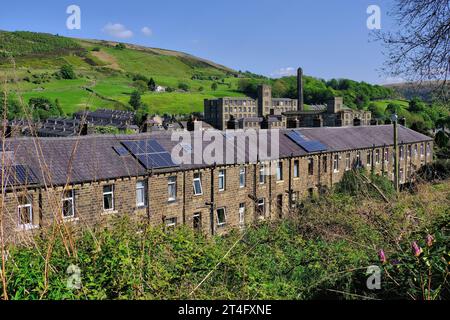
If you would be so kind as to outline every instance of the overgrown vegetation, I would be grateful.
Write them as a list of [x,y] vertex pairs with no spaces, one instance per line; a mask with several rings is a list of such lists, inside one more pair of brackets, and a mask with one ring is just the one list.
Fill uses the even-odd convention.
[[[419,184],[416,194],[406,191],[387,202],[364,192],[353,195],[340,191],[332,192],[323,197],[305,200],[296,212],[281,221],[250,226],[243,232],[235,231],[224,237],[206,238],[183,226],[166,233],[162,227],[149,227],[143,222],[138,223],[128,216],[115,219],[108,228],[84,229],[63,241],[58,235],[60,226],[36,239],[31,246],[10,246],[6,266],[7,292],[10,299],[283,299],[315,299],[320,298],[353,299],[403,298],[410,299],[450,299],[448,278],[450,258],[449,254],[450,182],[445,181],[438,184]],[[366,268],[371,265],[378,265],[381,270],[381,290],[368,290]],[[65,272],[72,263],[81,269],[81,289],[67,289],[67,282],[74,284],[73,278]],[[381,177],[376,184],[383,193],[388,193],[387,183]],[[70,273],[77,269],[71,266]],[[423,251],[419,255],[417,247]]]

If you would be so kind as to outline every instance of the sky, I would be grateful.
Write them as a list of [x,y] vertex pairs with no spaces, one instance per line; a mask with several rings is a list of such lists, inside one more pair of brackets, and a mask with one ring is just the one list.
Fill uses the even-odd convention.
[[[0,8],[0,30],[21,30],[52,33],[73,37],[112,40],[186,52],[219,63],[237,70],[246,70],[272,77],[277,77],[293,74],[300,65],[306,74],[325,79],[346,78],[373,83],[390,83],[399,80],[390,78],[380,72],[384,60],[382,44],[370,40],[370,31],[367,26],[368,15],[367,8],[371,5],[377,5],[381,10],[381,31],[387,31],[396,25],[389,14],[393,0],[280,0],[145,0],[112,1],[96,0],[50,0],[30,1],[17,0],[3,2]],[[69,30],[65,24],[69,16],[66,12],[69,5],[77,5],[81,12],[81,29]]]

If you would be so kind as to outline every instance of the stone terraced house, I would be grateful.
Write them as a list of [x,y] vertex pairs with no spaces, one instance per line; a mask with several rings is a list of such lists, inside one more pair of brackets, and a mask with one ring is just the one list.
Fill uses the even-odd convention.
[[[266,133],[279,147],[279,158],[268,161],[255,160],[248,143],[240,151],[245,157],[241,164],[236,155],[222,161],[218,160],[212,165],[201,161],[196,164],[174,164],[169,153],[175,148],[191,161],[202,154],[196,147],[206,148],[208,141],[201,144],[173,141],[169,132],[159,132],[130,135],[105,135],[59,138],[35,138],[27,137],[6,139],[1,152],[2,166],[2,216],[8,241],[19,241],[23,236],[38,232],[56,220],[72,225],[96,225],[115,215],[129,215],[150,221],[151,225],[168,227],[185,224],[204,234],[221,234],[233,228],[243,228],[260,220],[281,218],[297,205],[298,201],[331,186],[340,180],[346,171],[358,166],[393,179],[393,132],[391,125],[376,126],[307,128],[257,131]],[[416,170],[432,160],[433,139],[399,125],[399,168],[401,183],[412,181]],[[224,137],[222,145],[224,152],[239,151],[235,143],[240,136],[245,138],[247,131],[211,131]],[[293,137],[300,136],[306,144],[298,143]],[[202,131],[183,132],[190,137]],[[262,144],[261,138],[256,143]]]

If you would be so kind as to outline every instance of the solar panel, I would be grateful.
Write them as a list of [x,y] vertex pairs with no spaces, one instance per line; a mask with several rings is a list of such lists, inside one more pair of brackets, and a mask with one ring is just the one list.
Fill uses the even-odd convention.
[[299,132],[295,131],[291,131],[286,134],[286,136],[287,136],[298,145],[308,152],[315,152],[326,151],[327,147],[323,144],[321,142],[312,140],[308,140],[302,135]]
[[146,169],[168,168],[177,166],[172,160],[171,154],[164,149],[156,140],[152,139],[146,139],[148,140],[130,141],[122,141],[123,145],[131,152]]
[[121,146],[114,146],[113,148],[119,156],[124,156],[129,154],[128,150],[125,147]]
[[[31,169],[27,166],[21,165],[14,165],[4,169],[5,179],[4,183],[7,185],[24,185],[33,184],[37,183],[37,179],[35,175]],[[2,178],[1,175],[1,167],[0,170],[0,178]]]

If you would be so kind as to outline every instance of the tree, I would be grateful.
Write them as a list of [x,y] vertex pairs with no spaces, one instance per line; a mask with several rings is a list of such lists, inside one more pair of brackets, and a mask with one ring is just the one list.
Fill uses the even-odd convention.
[[178,88],[181,90],[185,91],[189,91],[189,85],[187,83],[181,82],[178,84]]
[[141,96],[139,92],[137,91],[133,91],[130,98],[129,103],[134,109],[134,110],[138,110],[141,104]]
[[132,85],[133,85],[140,94],[142,94],[146,92],[148,88],[147,83],[141,80],[136,80],[138,81],[134,81]]
[[32,112],[34,120],[44,120],[50,117],[56,117],[64,115],[62,109],[59,105],[59,101],[53,102],[46,98],[42,97],[37,97],[33,98],[30,98],[28,105]]
[[216,91],[218,87],[217,83],[215,82],[214,81],[211,85],[211,89],[214,91]]
[[74,71],[72,66],[69,64],[64,64],[60,69],[60,75],[62,79],[76,79],[76,75]]
[[428,80],[436,80],[442,84],[440,87],[440,97],[447,101],[448,97],[448,87],[446,83],[450,73],[450,48],[449,44],[450,26],[450,8],[448,0],[397,0],[394,9],[398,29],[393,32],[381,32],[376,34],[376,38],[384,42],[387,48],[387,59],[385,67],[385,71],[392,76],[400,76],[408,80],[422,82]]
[[411,112],[420,113],[418,112],[423,112],[425,109],[425,104],[418,98],[413,98],[409,103],[409,105],[408,110]]
[[156,89],[156,84],[153,78],[150,78],[150,79],[147,84],[148,85],[148,89],[151,91],[155,91]]

